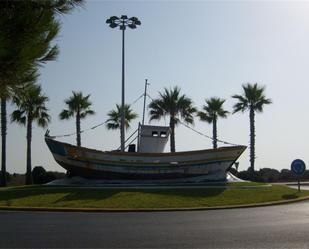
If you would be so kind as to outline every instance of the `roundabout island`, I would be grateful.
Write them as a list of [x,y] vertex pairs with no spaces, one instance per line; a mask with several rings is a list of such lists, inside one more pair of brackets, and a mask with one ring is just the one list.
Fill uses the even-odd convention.
[[309,199],[309,190],[298,191],[285,185],[272,185],[263,183],[249,182],[226,182],[218,182],[198,184],[176,184],[170,185],[166,184],[156,185],[117,185],[113,184],[101,186],[89,185],[79,185],[81,186],[48,184],[49,185],[36,185],[4,188],[0,192],[0,209],[7,210],[29,210],[52,211],[72,211],[99,212],[106,211],[110,212],[129,211],[165,211],[188,210],[217,209],[244,207],[251,207],[273,205],[293,202],[302,200]]

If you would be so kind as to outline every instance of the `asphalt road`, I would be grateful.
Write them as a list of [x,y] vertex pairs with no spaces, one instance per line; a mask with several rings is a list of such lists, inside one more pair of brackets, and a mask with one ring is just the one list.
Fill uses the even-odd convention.
[[137,248],[294,248],[309,248],[309,201],[294,204],[266,207],[224,210],[167,212],[117,213],[60,213],[30,212],[0,212],[0,247],[5,248]]

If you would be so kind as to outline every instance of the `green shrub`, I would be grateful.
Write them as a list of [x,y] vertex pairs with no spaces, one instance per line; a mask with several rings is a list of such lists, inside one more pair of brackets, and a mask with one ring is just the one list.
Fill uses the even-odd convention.
[[46,170],[41,166],[35,166],[32,171],[32,176],[34,185],[35,184],[41,184],[45,183],[44,180],[46,174]]

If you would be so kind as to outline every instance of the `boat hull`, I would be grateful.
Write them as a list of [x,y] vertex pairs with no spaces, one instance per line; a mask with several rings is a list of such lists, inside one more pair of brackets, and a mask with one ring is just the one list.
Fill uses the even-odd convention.
[[225,180],[226,173],[246,148],[246,146],[239,146],[225,147],[216,149],[170,153],[146,153],[124,152],[106,152],[75,146],[57,141],[47,137],[45,140],[57,163],[70,172],[70,175],[79,176],[90,179],[125,180],[134,179],[141,180],[176,179],[197,178],[207,176],[207,180]]

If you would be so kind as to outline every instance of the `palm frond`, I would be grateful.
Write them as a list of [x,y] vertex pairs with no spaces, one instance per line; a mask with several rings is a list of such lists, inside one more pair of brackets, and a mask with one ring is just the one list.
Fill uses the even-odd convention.
[[119,124],[113,123],[106,123],[106,125],[107,129],[111,130],[115,130],[120,128]]
[[41,86],[36,84],[28,84],[21,90],[16,91],[13,97],[13,103],[19,108],[13,112],[11,116],[11,121],[19,123],[25,125],[28,120],[28,117],[31,117],[31,121],[37,121],[38,125],[44,128],[50,120],[50,116],[48,114],[48,110],[46,106],[47,100],[48,102],[48,97],[43,94]]
[[27,117],[26,119],[25,112],[21,110],[14,110],[11,115],[11,122],[14,122],[22,125],[26,125]]
[[263,111],[263,106],[272,103],[271,99],[267,99],[264,94],[265,90],[265,86],[260,86],[256,83],[252,84],[248,83],[243,85],[242,86],[243,90],[243,94],[241,95],[233,95],[232,97],[238,100],[238,102],[234,105],[233,110],[234,108],[233,113],[240,111],[244,112],[244,111],[249,109],[253,109],[254,111],[261,112]]
[[[120,128],[122,108],[120,105],[116,104],[116,110],[112,110],[108,112],[107,117],[108,115],[107,123],[106,125],[107,129],[118,129]],[[127,130],[130,126],[130,122],[138,117],[138,114],[132,111],[130,105],[126,104],[124,105],[125,119],[125,127]]]
[[50,115],[48,113],[44,112],[43,111],[37,120],[37,123],[39,127],[46,128],[51,119]]
[[213,116],[209,116],[206,112],[203,112],[201,111],[197,113],[197,115],[200,119],[201,121],[205,121],[209,123],[212,123],[213,121]]
[[83,119],[90,115],[94,115],[95,113],[95,111],[88,109],[90,110],[85,110],[84,112],[80,113],[81,120],[82,119]]
[[225,118],[226,118],[229,112],[225,110],[224,111],[223,105],[225,101],[225,99],[223,99],[216,97],[211,97],[210,99],[206,99],[205,102],[205,106],[204,104],[202,108],[203,110],[198,113],[198,117],[199,116],[201,121],[205,121],[209,123],[211,123],[215,121],[218,117]]
[[62,120],[70,119],[70,118],[74,116],[74,112],[69,110],[65,110],[65,109],[59,114],[59,118]]
[[163,92],[159,92],[159,98],[155,99],[148,105],[150,118],[150,121],[155,120],[159,120],[167,115],[170,115],[170,117],[174,117],[178,116],[186,122],[192,124],[194,120],[193,114],[197,111],[193,104],[192,100],[185,95],[180,94],[181,90],[178,86],[168,89],[169,88],[164,88]]

